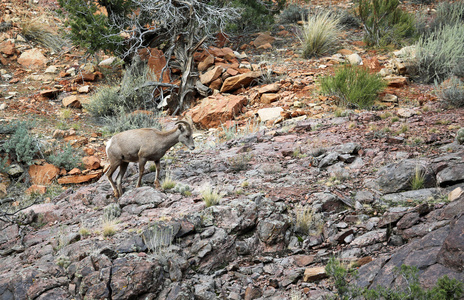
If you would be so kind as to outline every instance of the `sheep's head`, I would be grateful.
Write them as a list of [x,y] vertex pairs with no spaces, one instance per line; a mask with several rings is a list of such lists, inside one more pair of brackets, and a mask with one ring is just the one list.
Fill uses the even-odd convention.
[[192,134],[193,132],[191,127],[189,123],[185,121],[180,121],[176,122],[176,124],[181,133],[179,137],[179,142],[183,143],[186,146],[191,150],[195,150],[195,147]]

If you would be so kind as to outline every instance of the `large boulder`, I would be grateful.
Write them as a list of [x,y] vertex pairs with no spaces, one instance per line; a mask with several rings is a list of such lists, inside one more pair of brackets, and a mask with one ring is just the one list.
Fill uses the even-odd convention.
[[253,81],[257,80],[262,74],[260,71],[253,71],[230,77],[225,80],[220,91],[221,93],[233,91],[238,89],[242,87],[246,87],[250,85]]
[[42,53],[39,49],[34,48],[34,49],[27,50],[22,53],[18,59],[18,63],[27,68],[37,68],[45,65],[48,61],[47,59]]
[[189,115],[191,116],[193,123],[199,124],[203,127],[208,128],[218,127],[225,122],[232,119],[239,113],[240,113],[243,107],[247,102],[246,96],[240,96],[232,95],[226,96],[220,95],[216,95],[203,99],[201,103],[190,110]]
[[428,163],[411,159],[407,159],[399,162],[389,164],[383,167],[378,172],[377,187],[383,194],[394,193],[411,189],[411,182],[417,171],[424,179],[424,187],[427,188],[436,187],[436,181],[433,171]]

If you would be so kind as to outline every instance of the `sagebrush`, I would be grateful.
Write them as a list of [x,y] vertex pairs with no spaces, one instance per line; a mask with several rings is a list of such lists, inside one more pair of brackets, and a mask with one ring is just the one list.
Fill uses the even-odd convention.
[[464,61],[464,26],[461,24],[446,25],[435,31],[429,35],[420,38],[416,45],[416,58],[414,62],[417,71],[416,78],[424,83],[441,82],[453,75],[453,72],[462,73],[462,66],[460,66]]

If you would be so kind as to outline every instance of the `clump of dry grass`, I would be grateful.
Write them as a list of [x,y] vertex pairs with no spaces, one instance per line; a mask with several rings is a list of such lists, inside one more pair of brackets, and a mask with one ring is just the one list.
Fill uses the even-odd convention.
[[304,24],[300,39],[302,40],[303,48],[303,57],[309,58],[326,54],[332,50],[337,44],[339,32],[339,23],[340,19],[334,14],[328,11],[324,12],[321,12],[309,17]]
[[54,51],[60,51],[65,44],[65,40],[56,33],[41,20],[37,19],[30,20],[25,20],[20,23],[21,29],[21,34],[28,40],[37,43]]

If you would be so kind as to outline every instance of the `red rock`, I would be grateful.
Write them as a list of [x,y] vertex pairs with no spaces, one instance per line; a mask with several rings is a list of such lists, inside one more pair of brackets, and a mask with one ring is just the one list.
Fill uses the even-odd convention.
[[279,94],[271,93],[261,94],[261,103],[268,104],[269,104],[276,101],[280,98],[280,96]]
[[372,72],[377,73],[383,68],[380,65],[380,63],[377,58],[378,57],[370,57],[364,59],[363,64],[369,68]]
[[303,281],[307,282],[311,282],[319,280],[324,278],[328,276],[327,275],[325,271],[325,267],[313,267],[311,268],[307,268],[304,273],[304,276]]
[[17,60],[19,64],[20,64],[24,67],[31,68],[38,68],[45,65],[46,64],[48,60],[47,59],[42,53],[39,49],[34,48],[34,49],[27,50],[23,52]]
[[198,65],[198,70],[202,72],[206,70],[211,66],[213,65],[215,60],[213,55],[208,55],[206,58],[201,61]]
[[302,267],[306,266],[310,264],[314,261],[314,255],[296,255],[295,257],[294,255],[294,260],[297,266]]
[[339,53],[345,56],[353,54],[354,52],[348,49],[341,49],[336,52]]
[[384,79],[387,80],[388,86],[391,87],[400,88],[408,84],[408,78],[404,77],[388,77]]
[[200,80],[202,84],[207,85],[209,84],[220,77],[223,71],[223,69],[221,66],[217,66],[203,74],[200,75]]
[[229,68],[228,67],[226,71],[229,75],[234,76],[235,76],[239,74],[239,71],[236,69],[232,67]]
[[40,95],[47,98],[54,99],[59,94],[60,90],[58,89],[47,89],[49,90],[44,90],[40,92]]
[[28,172],[30,176],[32,183],[38,185],[50,185],[54,179],[59,175],[60,169],[57,167],[51,164],[46,164],[41,166],[37,165],[31,165],[29,168]]
[[85,137],[83,137],[74,135],[72,136],[68,136],[64,138],[65,143],[66,142],[68,142],[75,148],[81,147],[84,145],[88,143],[88,139]]
[[78,168],[74,168],[68,172],[67,175],[73,175],[82,174],[81,170]]
[[26,194],[30,194],[29,195],[33,193],[38,194],[45,194],[47,189],[46,186],[42,185],[37,185],[35,184],[31,186],[25,191]]
[[240,113],[247,100],[245,96],[239,96],[233,95],[225,96],[220,94],[215,96],[211,96],[203,99],[201,103],[190,110],[187,115],[191,117],[193,122],[207,128],[211,128],[216,127],[225,122],[234,118],[236,114]]
[[211,83],[209,86],[212,90],[219,90],[221,87],[223,82],[222,78],[218,78],[212,82]]
[[226,34],[222,32],[220,32],[216,34],[216,45],[217,45],[222,48],[222,47],[226,46],[225,45],[229,40],[229,36]]
[[150,55],[148,59],[148,65],[149,69],[153,72],[156,77],[156,80],[159,81],[166,82],[164,83],[170,82],[169,73],[169,69],[167,68],[164,70],[162,80],[161,79],[161,74],[163,70],[166,66],[167,62],[165,57],[163,51],[156,48],[152,48],[150,52]]
[[272,83],[258,88],[258,93],[262,94],[267,93],[275,93],[279,91],[281,85],[278,83]]
[[61,184],[76,184],[81,183],[88,182],[92,180],[100,178],[103,174],[103,170],[96,170],[98,171],[94,171],[91,173],[79,175],[74,175],[62,177],[58,179],[58,183]]
[[96,151],[94,151],[96,150],[88,147],[84,147],[83,151],[88,155],[90,156],[94,155]]
[[69,96],[62,99],[62,104],[64,107],[81,108],[82,106],[80,101],[79,100],[78,96],[74,95],[70,96]]
[[2,53],[10,56],[15,54],[16,52],[15,45],[13,42],[9,41],[2,41],[4,42],[0,43],[0,53]]
[[261,45],[258,47],[256,48],[258,49],[267,50],[272,49],[272,45],[270,43],[266,43],[266,44]]
[[275,41],[275,38],[273,37],[268,33],[260,33],[257,38],[253,41],[253,45],[257,48],[266,44],[270,44]]
[[94,170],[99,169],[101,165],[101,161],[98,157],[94,156],[87,156],[82,158],[82,162],[83,162],[86,169],[90,170]]
[[259,71],[253,71],[230,77],[226,79],[220,91],[221,93],[226,92],[232,91],[242,87],[245,87],[249,85],[255,80],[261,76],[263,74]]

